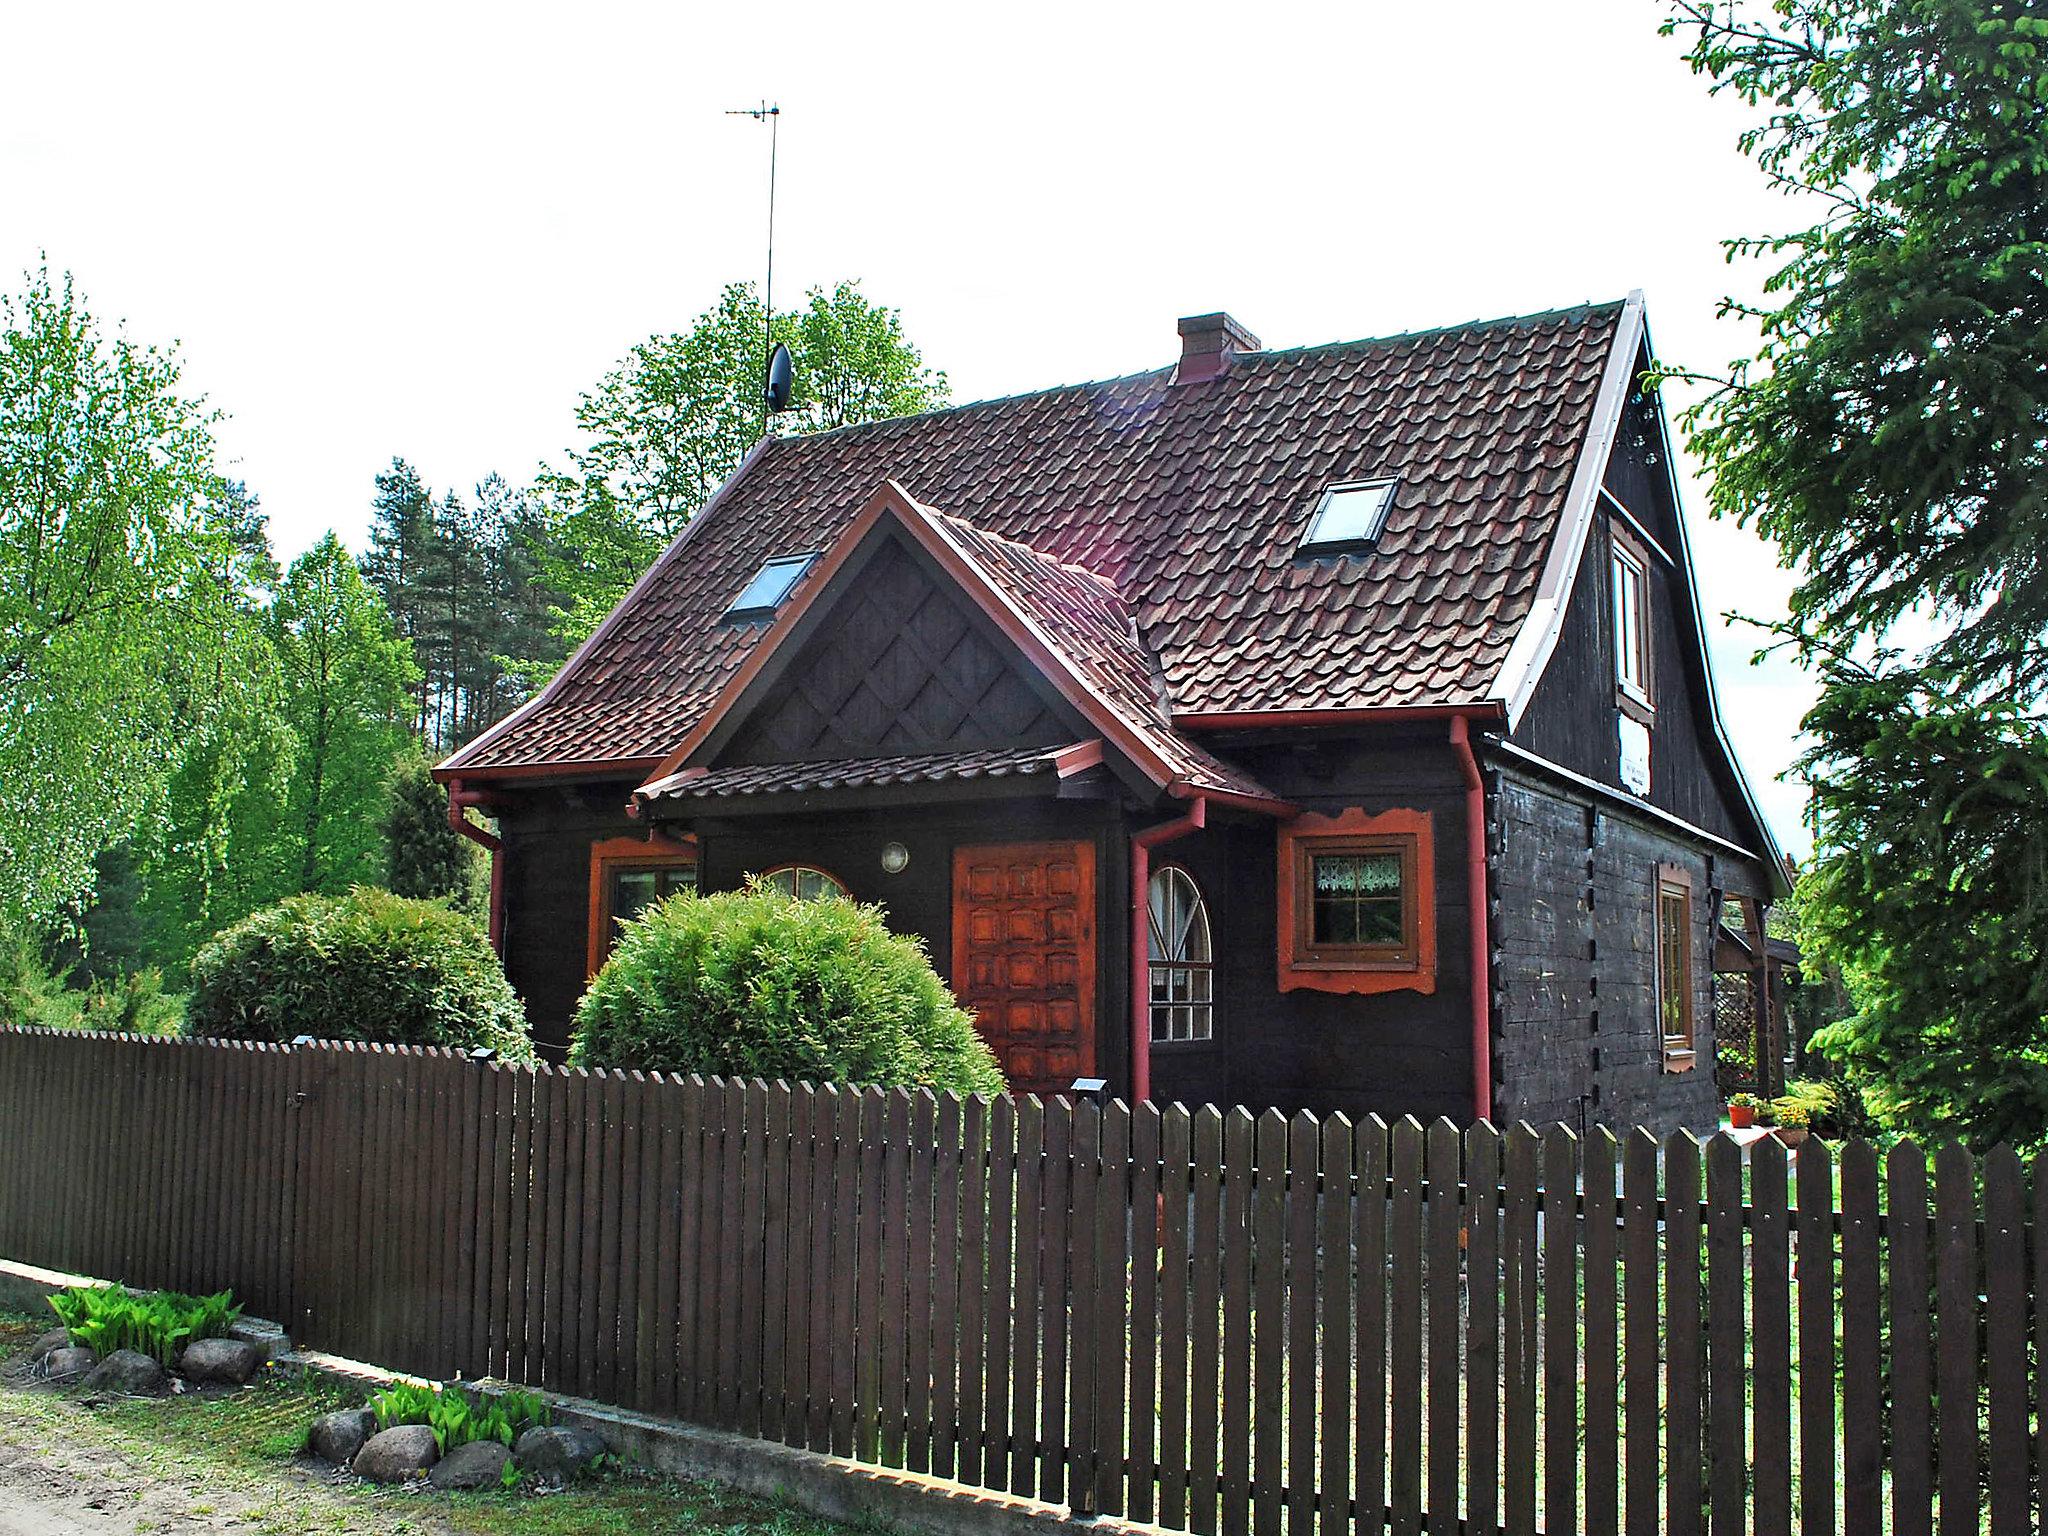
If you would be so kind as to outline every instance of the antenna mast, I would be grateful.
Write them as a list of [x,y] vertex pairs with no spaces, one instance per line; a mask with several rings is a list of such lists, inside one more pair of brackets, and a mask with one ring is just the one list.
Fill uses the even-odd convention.
[[764,291],[764,357],[762,379],[763,437],[769,432],[774,405],[772,401],[769,374],[773,364],[774,347],[772,333],[773,255],[780,106],[763,100],[757,108],[728,110],[725,115],[750,117],[756,121],[767,123],[771,130],[771,148],[768,193],[766,267]]

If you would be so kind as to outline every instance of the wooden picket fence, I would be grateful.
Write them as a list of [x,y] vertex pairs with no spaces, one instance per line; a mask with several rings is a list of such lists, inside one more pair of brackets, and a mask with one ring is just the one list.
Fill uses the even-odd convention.
[[502,1066],[445,1052],[324,1045],[300,1049],[0,1030],[0,1254],[143,1285],[235,1291],[308,1345],[426,1375],[500,1378],[1210,1536],[1338,1536],[1375,1531],[1668,1532],[1675,1536],[2033,1531],[2048,1440],[2038,1385],[2048,1350],[2048,1186],[2010,1153],[1808,1144],[1791,1169],[1780,1145],[1513,1129],[955,1097]]

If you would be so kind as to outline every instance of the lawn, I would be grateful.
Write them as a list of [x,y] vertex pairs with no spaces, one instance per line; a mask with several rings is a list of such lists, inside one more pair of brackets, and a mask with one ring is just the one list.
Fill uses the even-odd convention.
[[508,1536],[627,1536],[649,1531],[701,1533],[705,1536],[848,1536],[849,1528],[711,1486],[619,1471],[570,1490],[541,1494],[440,1494],[422,1489],[376,1489],[296,1456],[306,1424],[319,1413],[361,1403],[365,1389],[300,1370],[272,1371],[244,1391],[154,1401],[85,1399],[79,1393],[27,1382],[18,1367],[23,1349],[55,1320],[0,1311],[0,1359],[11,1363],[0,1384],[0,1505],[15,1496],[63,1506],[89,1520],[120,1519],[132,1528],[157,1529],[183,1523],[288,1536],[325,1532],[358,1532],[373,1536],[449,1536],[453,1533],[504,1533]]

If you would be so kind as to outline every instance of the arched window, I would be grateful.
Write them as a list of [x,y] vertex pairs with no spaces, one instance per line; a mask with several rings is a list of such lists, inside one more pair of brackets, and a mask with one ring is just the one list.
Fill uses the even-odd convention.
[[792,863],[762,872],[760,879],[767,886],[802,900],[807,900],[829,895],[847,897],[849,893],[843,883],[827,871],[806,864]]
[[1149,955],[1151,1039],[1156,1042],[1208,1041],[1214,1037],[1214,972],[1210,922],[1203,897],[1190,875],[1178,866],[1166,865],[1152,873],[1149,884]]

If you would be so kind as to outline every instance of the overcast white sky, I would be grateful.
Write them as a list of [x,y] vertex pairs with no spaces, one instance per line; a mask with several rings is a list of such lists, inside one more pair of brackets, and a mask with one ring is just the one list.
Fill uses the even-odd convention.
[[[1709,100],[1657,29],[1658,0],[1440,4],[1041,4],[1016,9],[965,5],[11,5],[7,90],[0,98],[0,281],[10,288],[41,253],[140,339],[183,341],[190,383],[229,413],[220,441],[262,501],[287,556],[332,527],[359,549],[375,472],[403,454],[441,488],[498,472],[519,480],[568,441],[574,400],[638,337],[687,325],[727,280],[760,273],[767,131],[722,113],[770,97],[783,105],[777,292],[851,276],[904,313],[907,330],[965,400],[1160,366],[1176,355],[1175,318],[1224,307],[1274,347],[1354,338],[1646,292],[1655,342],[1665,359],[1713,368],[1747,348],[1714,301],[1758,276],[1723,264],[1718,238],[1783,227],[1793,212],[1734,150],[1742,110]],[[1709,521],[1696,485],[1687,506],[1729,728],[1783,840],[1803,849],[1799,789],[1779,782],[1809,690],[1787,667],[1751,668],[1755,632],[1729,630],[1720,611],[1780,612],[1790,581],[1751,534]]]

